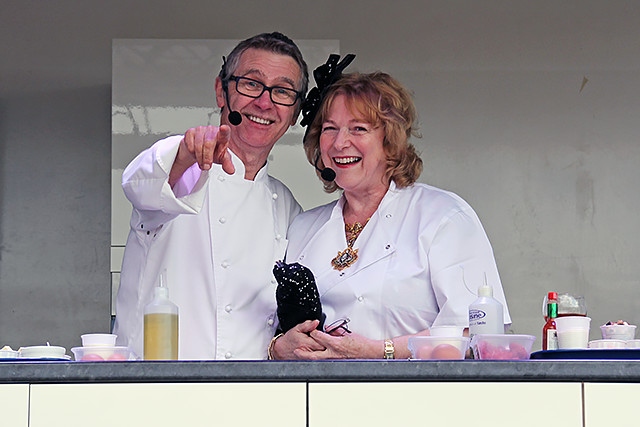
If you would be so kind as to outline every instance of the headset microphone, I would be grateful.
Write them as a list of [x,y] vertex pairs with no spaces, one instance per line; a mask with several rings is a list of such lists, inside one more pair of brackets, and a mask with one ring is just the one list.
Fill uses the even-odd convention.
[[334,170],[326,167],[323,169],[318,168],[317,164],[320,158],[320,154],[318,154],[318,155],[315,162],[314,161],[314,166],[320,173],[322,179],[326,181],[330,182],[334,180],[336,176],[336,174]]
[[228,119],[231,124],[235,126],[238,126],[242,121],[242,117],[240,113],[236,111],[232,111],[230,106],[228,90],[228,86],[225,84],[223,88],[227,105],[227,107],[229,110]]
[[232,125],[237,126],[242,122],[242,117],[239,112],[235,111],[230,111],[228,118],[229,118],[229,121]]

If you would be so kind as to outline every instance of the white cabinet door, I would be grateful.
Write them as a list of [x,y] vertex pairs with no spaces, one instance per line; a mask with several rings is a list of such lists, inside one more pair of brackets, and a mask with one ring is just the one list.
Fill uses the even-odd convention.
[[640,423],[637,413],[638,398],[640,397],[640,384],[634,383],[625,384],[618,383],[614,384],[608,383],[584,383],[584,390],[585,420],[585,427],[637,427]]
[[137,384],[85,384],[31,385],[30,427],[64,427],[73,426],[112,427],[146,426],[163,427],[187,426],[192,427],[209,426],[270,426],[298,427],[306,425],[306,387],[304,383],[221,383]]
[[538,427],[548,425],[567,427],[582,427],[582,392],[580,383],[404,383],[360,383],[338,384],[325,383],[309,385],[309,427],[396,426],[459,426],[488,427]]
[[0,387],[0,425],[4,426],[19,427],[28,427],[29,393],[29,384],[2,384]]

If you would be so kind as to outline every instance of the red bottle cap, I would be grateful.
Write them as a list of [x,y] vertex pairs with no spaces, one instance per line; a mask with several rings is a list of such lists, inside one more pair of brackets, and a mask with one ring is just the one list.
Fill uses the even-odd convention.
[[557,292],[555,292],[551,291],[553,292],[548,292],[547,300],[557,300],[558,295]]

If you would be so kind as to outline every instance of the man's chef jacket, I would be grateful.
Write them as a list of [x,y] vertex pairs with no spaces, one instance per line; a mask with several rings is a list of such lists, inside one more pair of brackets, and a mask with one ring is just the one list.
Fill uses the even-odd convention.
[[201,171],[195,163],[172,189],[168,183],[168,176],[182,138],[181,134],[161,140],[135,158],[124,171],[122,183],[125,194],[134,207],[122,267],[120,288],[117,297],[115,331],[119,345],[129,345],[139,357],[143,355],[143,309],[152,299],[154,287],[158,285],[160,273],[165,270],[170,299],[179,307],[179,359],[264,359],[269,341],[273,337],[276,324],[275,280],[271,272],[275,261],[283,259],[287,243],[286,236],[288,225],[301,210],[290,191],[280,182],[267,174],[266,164],[258,173],[254,181],[244,180],[245,167],[240,159],[231,153],[236,172],[228,176],[217,163],[208,171]]

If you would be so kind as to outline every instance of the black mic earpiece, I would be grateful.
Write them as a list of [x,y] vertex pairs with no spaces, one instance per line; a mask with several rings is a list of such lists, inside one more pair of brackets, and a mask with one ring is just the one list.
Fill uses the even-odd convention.
[[326,181],[330,182],[334,180],[336,176],[336,174],[334,170],[326,167],[323,169],[318,168],[317,164],[320,158],[320,154],[319,153],[314,163],[314,167],[319,171],[322,179]]
[[232,125],[237,126],[242,122],[242,117],[240,113],[236,111],[230,111],[228,117],[229,121]]
[[230,106],[228,88],[227,65],[225,56],[222,57],[223,63],[222,68],[220,72],[219,77],[222,81],[222,87],[225,94],[225,99],[229,110],[228,117],[229,123],[237,127],[242,121],[242,117],[240,113],[236,111],[232,111]]
[[242,121],[242,116],[239,112],[231,110],[230,106],[228,90],[228,84],[225,84],[223,88],[227,105],[228,111],[229,109],[228,119],[231,124],[235,126],[238,126]]

